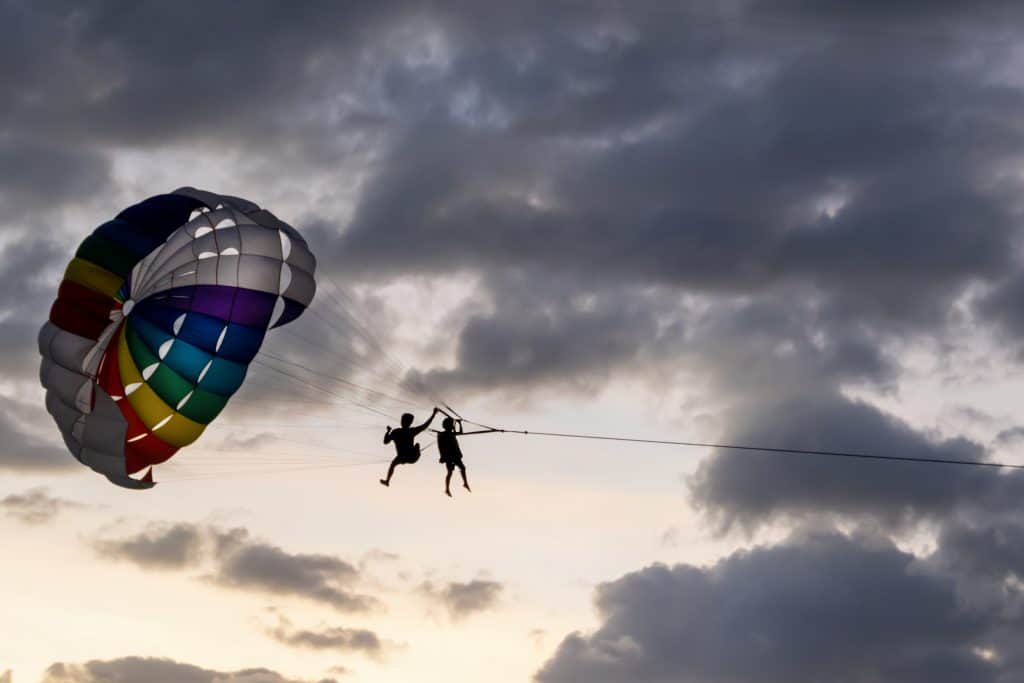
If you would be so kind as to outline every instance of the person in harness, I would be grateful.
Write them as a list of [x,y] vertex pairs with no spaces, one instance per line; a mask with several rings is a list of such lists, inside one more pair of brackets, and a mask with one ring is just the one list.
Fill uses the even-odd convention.
[[451,498],[450,483],[455,468],[459,469],[463,483],[463,487],[470,492],[466,471],[457,437],[464,433],[461,418],[457,423],[458,428],[456,432],[456,422],[451,416],[447,416],[442,423],[443,431],[437,432],[437,445],[440,456],[439,462],[446,465],[447,471],[445,482],[445,494]]
[[383,441],[384,444],[394,442],[396,450],[396,456],[391,462],[385,479],[381,479],[380,483],[385,486],[389,486],[396,467],[402,464],[414,464],[419,460],[421,453],[420,445],[415,442],[415,437],[429,426],[439,411],[435,406],[430,418],[418,426],[412,427],[414,416],[408,412],[401,416],[401,427],[393,429],[388,425]]

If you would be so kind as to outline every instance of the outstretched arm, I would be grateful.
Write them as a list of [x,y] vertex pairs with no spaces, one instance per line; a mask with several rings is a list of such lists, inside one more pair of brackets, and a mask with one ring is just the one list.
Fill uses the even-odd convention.
[[414,435],[418,434],[427,428],[432,422],[432,421],[436,416],[439,411],[437,407],[435,407],[431,415],[425,422],[420,425],[411,429],[413,434]]

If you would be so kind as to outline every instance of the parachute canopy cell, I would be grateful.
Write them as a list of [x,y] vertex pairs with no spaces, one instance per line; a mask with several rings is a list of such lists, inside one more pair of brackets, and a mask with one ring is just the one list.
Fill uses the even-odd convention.
[[299,232],[248,200],[184,187],[169,194],[155,196],[128,208],[93,231],[81,244],[66,269],[47,322],[39,332],[40,378],[46,393],[46,403],[72,456],[118,485],[136,489],[153,487],[152,466],[167,461],[180,449],[194,442],[239,388],[269,329],[295,320],[311,302],[315,293],[315,259]]

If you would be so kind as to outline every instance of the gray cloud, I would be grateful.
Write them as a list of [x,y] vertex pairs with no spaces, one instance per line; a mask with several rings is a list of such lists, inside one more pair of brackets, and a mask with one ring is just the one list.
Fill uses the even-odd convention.
[[502,583],[489,580],[475,579],[468,582],[450,582],[440,586],[436,586],[429,582],[423,584],[420,589],[433,600],[444,606],[453,619],[460,619],[492,609],[497,605],[504,588]]
[[[41,683],[136,683],[143,681],[150,683],[305,683],[301,680],[288,677],[268,669],[254,668],[230,672],[217,671],[165,658],[124,657],[110,660],[94,660],[81,664],[55,663],[46,670]],[[333,683],[333,679],[323,679],[318,683]]]
[[1024,439],[1024,426],[1016,426],[1009,428],[999,431],[994,440],[995,445],[1002,446],[1010,446],[1015,445]]
[[438,390],[461,391],[500,387],[509,393],[521,393],[540,383],[558,383],[569,390],[588,391],[608,380],[614,369],[642,359],[648,346],[657,343],[659,304],[640,294],[622,293],[583,294],[574,298],[568,286],[563,295],[551,299],[549,290],[538,291],[523,275],[510,275],[503,278],[500,286],[491,285],[496,313],[471,315],[463,324],[455,342],[456,362],[454,369],[432,371],[412,377]]
[[179,569],[210,566],[213,572],[207,577],[216,584],[227,588],[304,598],[346,612],[360,612],[375,608],[380,603],[374,598],[353,592],[350,587],[359,581],[360,573],[354,565],[335,556],[316,554],[291,553],[277,546],[255,539],[243,528],[224,529],[189,523],[155,523],[140,533],[120,539],[97,539],[93,544],[101,556],[131,562],[144,568]]
[[[735,522],[751,527],[770,521],[778,516],[811,516],[831,513],[870,517],[892,524],[944,516],[959,505],[993,503],[1008,487],[1020,491],[1024,477],[1002,476],[993,470],[899,462],[871,462],[817,456],[785,455],[720,450],[703,462],[689,484],[694,504],[710,514],[724,528]],[[730,443],[940,459],[978,461],[987,459],[984,447],[965,439],[934,440],[878,409],[826,390],[794,398],[760,399],[748,414],[733,416],[734,429],[725,440]]]
[[109,160],[94,150],[52,141],[34,141],[0,130],[0,176],[4,179],[0,184],[0,209],[8,222],[15,218],[27,219],[26,214],[34,209],[41,214],[56,206],[69,202],[87,198],[106,190],[111,181]]
[[365,629],[353,629],[341,627],[324,627],[316,630],[295,628],[286,620],[282,619],[278,625],[267,632],[276,640],[292,647],[315,650],[333,650],[347,652],[359,652],[372,657],[379,657],[383,650],[383,642],[375,632]]
[[781,545],[737,553],[706,569],[685,565],[654,565],[600,586],[595,597],[602,623],[592,634],[575,633],[565,638],[552,658],[538,672],[535,679],[542,683],[634,681],[638,683],[683,680],[703,683],[786,682],[801,680],[865,681],[869,680],[936,681],[990,681],[1015,679],[1021,671],[984,658],[977,648],[989,647],[997,615],[962,610],[952,579],[919,570],[914,556],[901,552],[881,537],[849,537],[833,532],[816,531],[795,535]]
[[77,462],[62,446],[58,446],[54,441],[43,439],[30,430],[31,426],[49,421],[49,417],[42,408],[0,396],[0,466],[0,470],[27,472],[70,470],[78,466]]
[[[312,3],[298,9],[263,2],[240,13],[232,4],[213,3],[209,20],[262,36],[260,54],[222,41],[200,41],[183,58],[180,37],[193,31],[193,18],[175,8],[145,7],[129,16],[110,8],[6,6],[7,22],[25,37],[5,46],[8,93],[2,104],[21,140],[66,139],[155,150],[169,143],[208,144],[211,155],[243,144],[254,167],[271,167],[286,147],[313,178],[324,178],[319,162],[360,145],[371,150],[357,184],[355,218],[339,240],[339,210],[320,201],[303,223],[322,217],[316,235],[324,270],[377,281],[400,274],[513,271],[533,281],[533,307],[499,300],[493,315],[468,316],[459,335],[458,366],[427,374],[460,389],[493,386],[496,369],[527,384],[592,385],[636,361],[636,351],[660,342],[653,312],[615,295],[627,286],[717,297],[761,295],[786,303],[813,298],[815,322],[838,334],[870,326],[847,351],[867,353],[886,334],[941,331],[953,300],[972,282],[1001,282],[1013,276],[1016,186],[1000,170],[1017,156],[1024,142],[1015,123],[1020,91],[992,77],[992,64],[1005,56],[1000,43],[970,40],[997,35],[1020,12],[1007,3],[971,16],[948,7],[926,13],[869,8],[740,5],[713,13],[694,7],[623,10],[617,3],[573,4],[528,3],[514,14],[494,6],[467,13],[456,8],[384,2],[365,8]],[[599,302],[595,311],[559,301],[565,280]],[[498,277],[485,281],[492,295],[506,284]],[[44,35],[60,49],[33,50]],[[437,248],[395,249],[413,243]]]
[[[67,245],[58,244],[42,223],[42,219],[38,217],[25,225],[10,226],[19,233],[25,231],[31,235],[14,241],[0,249],[0,347],[4,351],[0,356],[0,371],[10,380],[33,381],[38,376],[39,356],[36,337],[55,297],[61,270],[71,258]],[[49,420],[40,400],[35,418],[40,422]],[[0,230],[6,231],[4,224],[0,221]]]
[[1011,589],[1004,585],[1005,580],[1012,577],[1024,577],[1024,524],[1018,519],[1001,520],[997,519],[986,519],[971,521],[959,519],[944,524],[938,536],[937,549],[933,561],[958,574],[989,579],[999,585],[1001,598],[1005,601]]
[[370,597],[351,592],[347,587],[358,579],[359,573],[355,566],[337,557],[317,554],[293,554],[273,545],[251,539],[243,528],[216,533],[217,567],[212,579],[220,585],[249,590],[257,590],[280,595],[292,595],[316,601],[346,612],[366,611],[376,606],[378,601]]
[[0,499],[0,509],[4,510],[6,515],[28,524],[43,524],[51,521],[64,510],[83,508],[82,504],[62,498],[51,496],[45,486],[28,490],[20,494],[12,494]]
[[[890,378],[899,365],[876,351],[882,343],[914,333],[943,334],[953,302],[972,282],[1000,282],[1015,270],[1016,190],[995,178],[1024,143],[1013,122],[1020,94],[1015,87],[993,84],[986,64],[962,60],[971,50],[988,49],[994,60],[1002,56],[998,44],[979,47],[949,28],[953,10],[915,19],[883,11],[889,31],[850,31],[845,11],[798,8],[773,16],[758,5],[746,13],[700,16],[673,24],[683,35],[658,29],[672,11],[580,15],[552,10],[565,32],[544,31],[534,17],[515,20],[485,42],[472,39],[494,16],[456,22],[454,59],[427,93],[407,87],[436,105],[407,128],[362,191],[354,220],[329,258],[376,280],[403,273],[485,272],[484,291],[495,299],[493,311],[467,316],[458,336],[457,365],[425,376],[466,391],[505,385],[595,385],[661,342],[652,309],[623,307],[623,289],[653,287],[708,297],[711,306],[742,296],[775,303],[790,326],[814,327],[830,339],[858,379]],[[529,282],[526,301],[509,294],[508,270]],[[585,294],[598,301],[598,311],[578,311],[567,298]],[[472,113],[460,113],[452,93],[472,92]],[[395,249],[400,245],[439,245],[429,249]],[[942,48],[930,39],[937,34],[949,38]],[[768,347],[793,333],[783,328]],[[983,18],[973,28],[994,30]]]
[[131,562],[144,568],[161,569],[182,569],[198,565],[201,559],[204,539],[204,534],[202,528],[186,523],[171,524],[155,523],[137,535],[115,540],[98,540],[93,544],[98,553],[104,557]]
[[[292,129],[287,114],[298,103],[306,104],[328,96],[340,84],[335,74],[350,78],[350,65],[364,45],[354,36],[373,34],[379,17],[393,13],[388,2],[365,8],[322,2],[296,8],[265,1],[242,10],[228,2],[212,2],[206,10],[210,25],[230,26],[241,35],[261,35],[262,50],[238,42],[195,40],[188,55],[182,51],[183,39],[195,31],[195,16],[176,7],[144,7],[127,14],[115,5],[103,4],[84,9],[61,2],[45,9],[30,5],[4,4],[4,18],[23,38],[5,46],[5,79],[10,85],[0,103],[10,123],[22,130],[101,142],[148,146],[197,137],[232,136],[236,139]],[[43,42],[56,49],[37,50]],[[310,78],[294,78],[301,71]]]

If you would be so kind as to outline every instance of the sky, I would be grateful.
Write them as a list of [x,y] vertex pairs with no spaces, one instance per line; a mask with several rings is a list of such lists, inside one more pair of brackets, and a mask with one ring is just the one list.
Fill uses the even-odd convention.
[[[551,0],[543,2],[16,2],[0,3],[0,408],[0,683],[252,683],[460,681],[591,683],[1010,682],[1024,677],[1024,472],[496,434],[462,438],[472,493],[456,485],[448,499],[433,447],[385,488],[377,483],[391,454],[380,438],[405,410],[422,419],[442,400],[474,422],[512,429],[876,453],[903,457],[1024,463],[1024,423],[1015,400],[1024,386],[1024,231],[1024,78],[1019,3],[734,1],[687,3]],[[131,204],[187,185],[250,199],[297,228],[317,256],[318,295],[301,319],[271,333],[241,392],[198,442],[155,471],[155,489],[120,490],[70,457],[42,403],[36,340],[66,265],[86,234]]]

